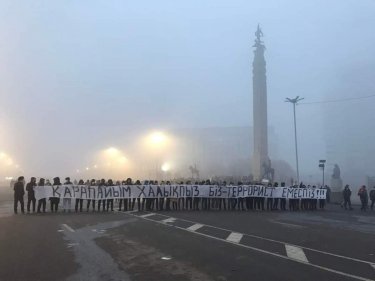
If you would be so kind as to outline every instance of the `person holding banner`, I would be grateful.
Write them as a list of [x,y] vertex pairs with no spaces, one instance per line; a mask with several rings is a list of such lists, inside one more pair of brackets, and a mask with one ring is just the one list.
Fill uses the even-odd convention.
[[[83,199],[75,199],[75,211],[77,214],[78,210],[78,206],[81,213],[82,211],[83,203]],[[81,179],[80,181],[79,179],[78,185],[82,186],[84,185],[84,181]]]
[[[273,203],[273,205],[272,210],[278,210],[279,200],[279,198],[274,198]],[[274,184],[274,187],[278,187],[278,183],[276,181]]]
[[[67,209],[70,213],[71,207],[71,199],[69,198],[64,198],[63,201],[63,210],[65,213]],[[72,182],[70,181],[70,177],[66,177],[65,180],[64,186],[65,185],[72,185]]]
[[[43,198],[38,200],[37,213],[41,213],[41,207],[42,209],[44,214],[46,211],[46,198]],[[38,186],[44,186],[45,184],[45,180],[44,178],[40,178],[39,183],[38,181]]]
[[[124,199],[120,198],[119,201],[119,206],[118,211],[122,211],[122,206],[124,203],[124,211],[127,211],[128,207],[128,199]],[[126,185],[126,181],[125,180],[121,182],[121,185]]]
[[[281,198],[280,201],[280,209],[284,211],[286,211],[286,198]],[[285,187],[285,182],[282,182],[281,185],[281,187]]]
[[[106,200],[103,199],[99,199],[98,202],[98,210],[99,212],[102,204],[103,206],[103,211],[105,211],[106,205]],[[98,188],[100,188],[104,189],[106,185],[105,180],[106,179],[101,179],[100,184],[99,183]]]
[[[50,200],[50,204],[51,212],[57,212],[58,210],[58,206],[60,202],[60,198],[56,197],[50,197],[49,200]],[[53,186],[60,186],[61,184],[60,179],[59,177],[55,177],[53,180]]]
[[[114,211],[113,207],[114,199],[107,199],[107,209],[106,209],[107,211],[111,210],[112,212]],[[113,180],[111,179],[109,179],[107,183],[108,188],[109,187],[114,186]]]
[[[269,197],[266,202],[268,203],[266,203],[267,205],[267,211],[268,211],[272,210],[273,206],[273,198]],[[272,187],[272,183],[268,183],[268,187]]]
[[[92,204],[92,210],[94,213],[95,209],[95,204],[96,200],[92,199],[88,199],[87,202],[87,212],[89,212],[90,206],[91,202]],[[96,184],[96,180],[92,178],[91,183],[89,182],[85,184],[87,184],[87,188],[88,187],[92,186],[90,187],[96,188],[94,187],[98,184]]]

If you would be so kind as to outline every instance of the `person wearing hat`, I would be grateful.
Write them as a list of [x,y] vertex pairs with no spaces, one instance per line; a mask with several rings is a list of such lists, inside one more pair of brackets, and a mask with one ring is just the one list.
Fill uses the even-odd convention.
[[[60,198],[56,197],[51,197],[49,198],[50,202],[51,212],[57,212],[58,210],[58,206],[60,202]],[[61,184],[60,179],[59,177],[55,177],[53,180],[53,186],[60,186]]]
[[[69,198],[64,198],[63,201],[63,211],[65,212],[67,209],[70,213],[71,207],[71,199]],[[72,182],[70,181],[70,177],[67,177],[66,176],[64,185],[72,185]]]
[[35,177],[31,177],[29,184],[28,182],[26,186],[26,190],[28,193],[27,209],[27,213],[30,213],[30,205],[32,202],[32,209],[34,214],[35,210],[35,206],[36,202],[35,195],[34,187],[36,186],[36,179]]
[[14,185],[13,190],[14,188],[14,213],[17,214],[18,204],[19,201],[21,206],[21,211],[24,215],[24,196],[25,192],[24,187],[24,177],[22,176],[20,176],[17,181]]
[[[46,211],[46,198],[43,198],[38,200],[37,213],[41,213],[41,208],[43,209],[43,213],[47,212]],[[40,178],[39,183],[38,181],[38,186],[45,186],[45,180],[44,178]]]

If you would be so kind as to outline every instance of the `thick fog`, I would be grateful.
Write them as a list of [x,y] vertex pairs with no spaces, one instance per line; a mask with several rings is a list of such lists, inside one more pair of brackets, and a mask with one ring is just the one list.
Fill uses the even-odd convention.
[[[143,178],[158,177],[162,171],[164,177],[181,177],[191,175],[188,167],[196,165],[204,176],[250,174],[252,149],[252,69],[254,33],[259,22],[263,31],[266,50],[270,158],[284,173],[282,180],[295,175],[294,135],[292,105],[284,102],[286,97],[300,96],[305,98],[297,108],[297,121],[301,181],[319,183],[322,173],[318,167],[319,159],[327,159],[326,178],[328,183],[334,164],[339,164],[343,181],[355,185],[366,184],[366,176],[375,176],[375,129],[374,125],[375,87],[375,1],[349,1],[123,1],[31,1],[1,0],[0,5],[0,173],[2,178],[21,174],[50,177],[57,175],[75,178],[106,177],[125,178],[129,175]],[[231,132],[245,142],[226,141]]]

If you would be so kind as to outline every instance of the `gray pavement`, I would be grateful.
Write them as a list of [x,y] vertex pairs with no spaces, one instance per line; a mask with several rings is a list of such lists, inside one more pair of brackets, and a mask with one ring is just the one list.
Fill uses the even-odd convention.
[[375,280],[375,212],[345,211],[338,206],[330,205],[327,210],[310,212],[289,212],[205,211],[143,212],[73,213],[13,215],[11,202],[3,201],[0,204],[0,280],[67,280],[71,281],[84,280],[254,280]]

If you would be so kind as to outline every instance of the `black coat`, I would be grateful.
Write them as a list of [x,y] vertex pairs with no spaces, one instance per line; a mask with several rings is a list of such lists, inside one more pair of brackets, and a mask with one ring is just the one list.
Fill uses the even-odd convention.
[[14,192],[16,193],[14,193],[16,197],[20,197],[24,196],[25,192],[24,188],[24,184],[21,182],[16,182],[14,186]]
[[28,191],[28,196],[29,198],[33,198],[35,197],[35,193],[34,188],[36,185],[36,183],[29,182],[28,184],[27,182],[26,189],[27,193]]

